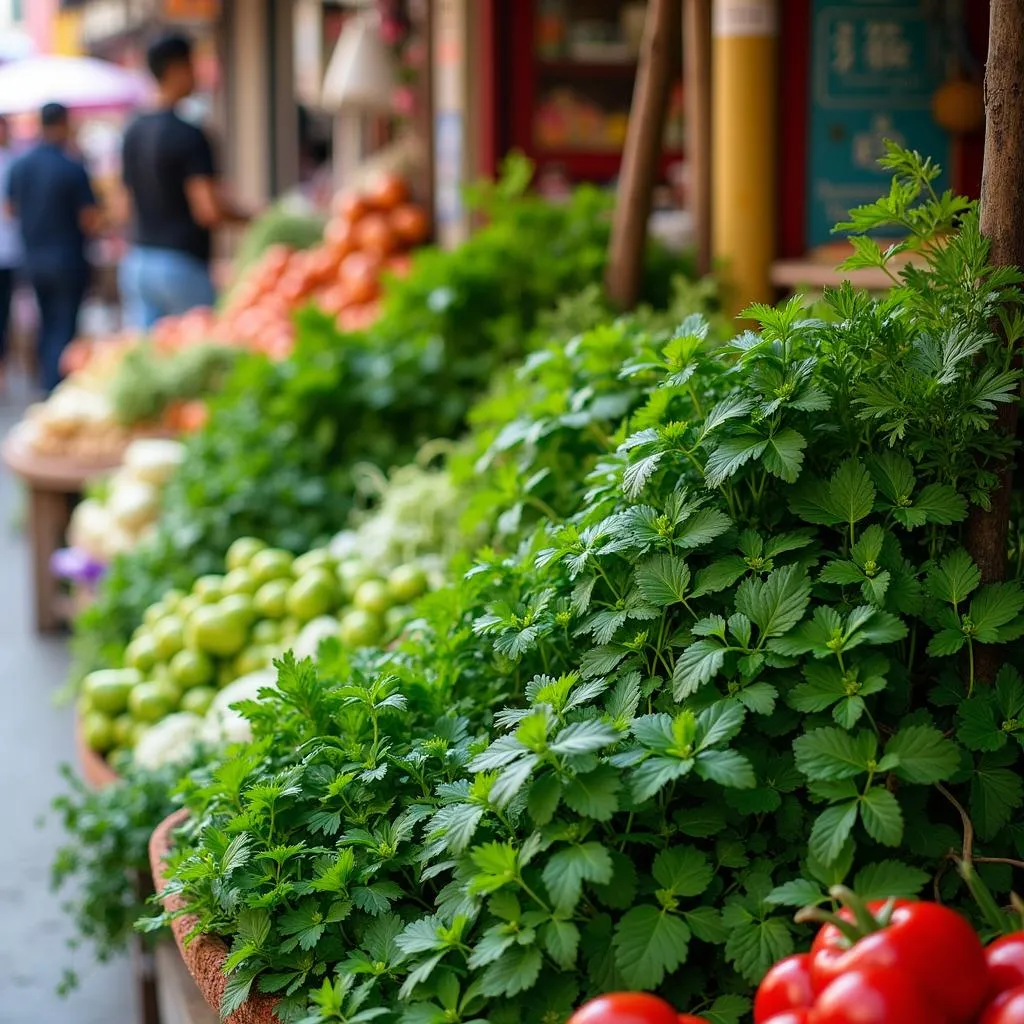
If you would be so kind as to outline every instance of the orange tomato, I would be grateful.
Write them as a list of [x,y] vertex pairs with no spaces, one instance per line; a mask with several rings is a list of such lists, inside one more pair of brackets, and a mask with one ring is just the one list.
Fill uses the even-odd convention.
[[358,331],[366,329],[376,321],[380,312],[380,304],[374,301],[351,305],[339,314],[338,321],[339,327],[344,331]]
[[398,248],[399,240],[387,217],[382,214],[368,214],[355,225],[354,230],[355,241],[358,248],[381,257],[386,257]]
[[394,232],[401,241],[410,246],[420,244],[425,241],[429,234],[429,221],[426,213],[421,206],[413,204],[404,204],[395,208],[390,215],[390,224]]
[[387,273],[399,278],[403,278],[407,276],[411,270],[412,262],[411,258],[405,254],[392,255],[386,262],[384,268]]
[[351,224],[357,221],[368,212],[368,203],[364,197],[354,192],[344,192],[338,194],[332,203],[332,210],[343,219]]
[[389,211],[394,209],[406,201],[409,193],[407,184],[399,175],[392,173],[381,173],[370,185],[365,194],[366,201],[373,207],[380,210]]

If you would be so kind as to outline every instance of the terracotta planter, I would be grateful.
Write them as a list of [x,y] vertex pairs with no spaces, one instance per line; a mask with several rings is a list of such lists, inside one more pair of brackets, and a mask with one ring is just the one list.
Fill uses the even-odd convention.
[[[228,946],[217,937],[204,935],[198,937],[186,946],[183,940],[197,922],[193,915],[184,915],[173,921],[172,928],[175,940],[187,968],[210,1007],[218,1013],[226,984],[223,966],[228,954]],[[163,896],[166,885],[163,862],[172,845],[172,832],[187,819],[188,812],[183,810],[174,813],[160,824],[151,837],[149,851],[151,868],[156,891],[167,911],[176,911],[185,905],[180,896]],[[255,994],[241,1007],[225,1019],[225,1024],[280,1024],[273,1010],[277,1000],[265,995]]]
[[86,744],[82,733],[80,716],[76,712],[75,723],[75,744],[80,773],[87,784],[94,789],[104,788],[117,781],[119,777],[106,760]]

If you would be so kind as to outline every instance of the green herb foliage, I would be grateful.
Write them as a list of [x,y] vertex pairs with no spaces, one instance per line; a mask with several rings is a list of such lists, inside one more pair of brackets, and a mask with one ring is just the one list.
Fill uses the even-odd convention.
[[[739,1020],[750,1006],[744,995],[771,963],[810,937],[791,921],[791,906],[825,899],[829,885],[850,880],[864,895],[915,895],[933,880],[943,897],[969,903],[942,862],[963,842],[954,798],[970,819],[977,850],[994,859],[1020,856],[1022,679],[1007,665],[992,688],[974,679],[973,655],[981,645],[1003,645],[1011,659],[1024,632],[1024,593],[1017,582],[985,586],[959,542],[971,504],[984,505],[1005,443],[990,430],[999,403],[1018,400],[1019,274],[989,267],[974,208],[930,192],[933,169],[914,155],[891,151],[892,195],[853,216],[858,230],[896,222],[916,232],[925,267],[901,272],[899,287],[877,302],[846,286],[825,296],[833,317],[809,319],[798,301],[747,311],[761,326],[710,352],[699,316],[629,357],[620,369],[621,387],[640,391],[618,428],[590,434],[602,455],[582,466],[587,486],[565,515],[553,508],[510,555],[484,551],[459,582],[424,601],[419,630],[395,651],[352,661],[326,650],[320,668],[283,661],[279,691],[245,707],[257,738],[248,750],[191,778],[184,795],[193,816],[175,852],[171,874],[200,926],[231,943],[226,1013],[257,990],[281,995],[280,1018],[315,1024],[381,1015],[410,1024],[564,1019],[581,998],[606,989],[649,988],[719,1024]],[[983,864],[984,881],[999,894],[1011,887],[1005,865]],[[1001,322],[1011,350],[990,326]]]
[[[640,338],[671,337],[670,324],[679,320],[678,312],[642,312],[609,325],[599,293],[587,292],[547,318],[547,327],[555,334],[569,337],[547,343],[518,367],[502,372],[470,415],[471,429],[451,454],[449,469],[469,508],[463,523],[448,524],[457,537],[492,535],[496,544],[512,545],[545,516],[564,514],[580,502],[584,487],[584,467],[593,465],[619,420],[643,401],[643,388],[622,383],[618,375],[624,360],[636,351]],[[135,767],[117,786],[96,795],[77,784],[59,805],[71,842],[59,856],[56,870],[63,878],[71,865],[88,895],[75,910],[75,924],[81,936],[95,943],[102,954],[121,947],[138,909],[128,874],[146,865],[146,837],[169,811],[174,772],[161,771],[156,778]],[[713,305],[714,296],[706,287],[679,286],[673,310]],[[601,327],[576,335],[576,331],[599,321]],[[408,538],[395,537],[396,546]]]
[[[411,460],[419,444],[432,438],[459,436],[468,410],[503,365],[527,352],[539,314],[600,279],[608,241],[610,197],[593,188],[579,188],[567,205],[555,206],[524,194],[530,172],[528,162],[512,160],[501,183],[480,190],[477,200],[491,220],[455,251],[420,250],[409,278],[391,283],[382,319],[365,334],[339,335],[333,320],[309,309],[299,319],[297,348],[292,358],[277,364],[255,355],[243,357],[221,394],[212,401],[209,425],[190,440],[186,462],[165,491],[159,534],[147,547],[114,560],[94,605],[76,623],[76,676],[103,664],[117,664],[122,648],[144,612],[169,586],[186,586],[199,575],[215,570],[233,539],[248,534],[299,553],[321,542],[343,525],[353,500],[351,466],[369,460],[384,468]],[[670,298],[670,277],[680,264],[654,250],[648,277],[648,297],[663,307]]]

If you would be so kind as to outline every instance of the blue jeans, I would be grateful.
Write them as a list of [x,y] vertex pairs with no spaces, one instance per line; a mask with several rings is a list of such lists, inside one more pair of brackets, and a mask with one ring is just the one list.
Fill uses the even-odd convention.
[[119,268],[119,286],[128,326],[135,329],[146,330],[162,317],[183,314],[194,308],[213,306],[216,296],[208,265],[204,261],[181,251],[136,246],[127,255]]
[[40,317],[38,340],[39,360],[43,387],[49,393],[61,381],[60,358],[65,348],[76,335],[78,315],[87,290],[87,281],[84,274],[74,273],[62,274],[53,271],[43,272],[30,272],[29,276],[36,296]]

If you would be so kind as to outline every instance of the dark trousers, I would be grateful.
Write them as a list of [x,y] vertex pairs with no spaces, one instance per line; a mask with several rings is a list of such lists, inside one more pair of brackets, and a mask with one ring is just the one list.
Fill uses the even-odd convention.
[[8,352],[8,340],[12,299],[14,287],[14,269],[7,267],[0,267],[0,365],[6,359]]
[[76,335],[79,311],[86,293],[86,281],[76,274],[70,274],[65,277],[51,273],[33,273],[30,279],[35,292],[40,316],[38,344],[39,360],[43,387],[49,393],[61,381],[60,360],[65,348]]

